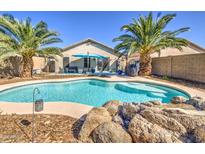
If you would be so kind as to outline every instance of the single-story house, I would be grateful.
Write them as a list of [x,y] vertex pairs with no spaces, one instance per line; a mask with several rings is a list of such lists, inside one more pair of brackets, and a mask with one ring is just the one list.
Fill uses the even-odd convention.
[[[106,66],[105,70],[108,71],[115,72],[118,68],[123,69],[126,62],[125,58],[118,59],[118,55],[114,50],[114,49],[104,44],[99,42],[92,39],[86,39],[79,42],[70,45],[64,48],[62,54],[64,55],[61,57],[57,56],[55,60],[51,59],[45,60],[45,58],[41,57],[35,57],[33,58],[34,62],[34,69],[45,70],[43,71],[60,73],[67,72],[77,72],[81,73],[84,71],[90,71],[87,69],[93,69],[96,71],[101,71]],[[178,49],[170,48],[165,49],[163,50],[159,53],[155,53],[150,56],[155,57],[162,57],[191,54],[204,53],[205,53],[205,49],[191,42],[190,41],[188,47],[183,47],[183,51],[179,51]],[[129,59],[129,61],[138,60],[139,60],[140,57],[138,53],[132,55]],[[122,66],[118,67],[120,66],[118,65],[124,65]]]
[[58,56],[54,59],[50,59],[46,61],[45,62],[45,58],[39,57],[34,57],[34,69],[45,69],[45,67],[46,63],[49,67],[46,70],[50,72],[56,72],[60,73],[67,72],[77,72],[81,73],[84,72],[89,71],[89,69],[95,70],[95,72],[100,71],[104,68],[104,70],[114,72],[116,72],[117,68],[118,60],[118,55],[114,50],[114,49],[110,47],[92,39],[86,39],[68,46],[64,48],[62,53],[63,55],[62,57]]

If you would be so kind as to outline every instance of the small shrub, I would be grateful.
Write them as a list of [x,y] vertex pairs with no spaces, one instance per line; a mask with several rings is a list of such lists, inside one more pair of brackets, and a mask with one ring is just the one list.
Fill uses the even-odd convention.
[[162,79],[165,80],[169,80],[171,79],[167,76],[163,76]]

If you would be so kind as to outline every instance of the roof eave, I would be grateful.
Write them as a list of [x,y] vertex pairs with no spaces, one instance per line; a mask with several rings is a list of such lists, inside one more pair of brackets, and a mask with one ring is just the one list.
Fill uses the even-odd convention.
[[83,44],[87,42],[90,42],[95,43],[104,47],[110,50],[112,50],[112,54],[117,55],[115,56],[119,56],[120,55],[116,52],[117,51],[113,49],[113,48],[106,45],[102,43],[92,39],[88,38],[88,39],[83,40],[79,42],[72,44],[64,48],[63,48],[62,52],[64,52],[79,45]]

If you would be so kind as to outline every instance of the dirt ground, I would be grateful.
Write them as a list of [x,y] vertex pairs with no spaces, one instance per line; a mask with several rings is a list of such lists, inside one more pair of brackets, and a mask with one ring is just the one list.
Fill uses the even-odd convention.
[[[51,143],[55,142],[60,143],[74,143],[79,141],[73,136],[75,130],[74,125],[76,121],[77,120],[73,118],[68,116],[58,115],[54,115],[38,114],[36,115],[35,116],[35,142],[40,143]],[[12,115],[0,115],[0,143],[27,143],[32,142],[32,115],[20,115],[14,114]]]
[[86,77],[89,75],[52,75],[46,74],[43,74],[39,75],[35,75],[31,78],[24,78],[16,77],[10,78],[12,77],[6,78],[4,78],[0,79],[0,85],[12,83],[26,81],[36,80],[49,79],[62,79],[67,78],[82,77]]
[[157,76],[151,76],[147,77],[144,78],[146,78],[158,81],[161,81],[167,83],[182,85],[192,88],[199,90],[203,92],[205,92],[205,83],[199,83],[185,80],[179,79],[175,79],[171,78],[163,79],[163,77]]

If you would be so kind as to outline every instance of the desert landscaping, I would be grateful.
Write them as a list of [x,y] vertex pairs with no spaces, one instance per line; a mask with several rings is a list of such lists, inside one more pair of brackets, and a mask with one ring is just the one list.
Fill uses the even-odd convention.
[[[153,101],[139,104],[137,103],[123,103],[115,100],[107,102],[101,107],[91,109],[89,112],[78,119],[67,116],[59,115],[53,115],[37,114],[35,127],[36,129],[35,142],[45,143],[49,142],[66,143],[133,143],[191,143],[198,143],[205,142],[205,100],[197,97],[185,100],[181,97],[175,97],[170,104],[163,104],[159,101]],[[0,115],[0,135],[0,142],[31,142],[31,115],[21,115],[14,114],[10,115]]]

